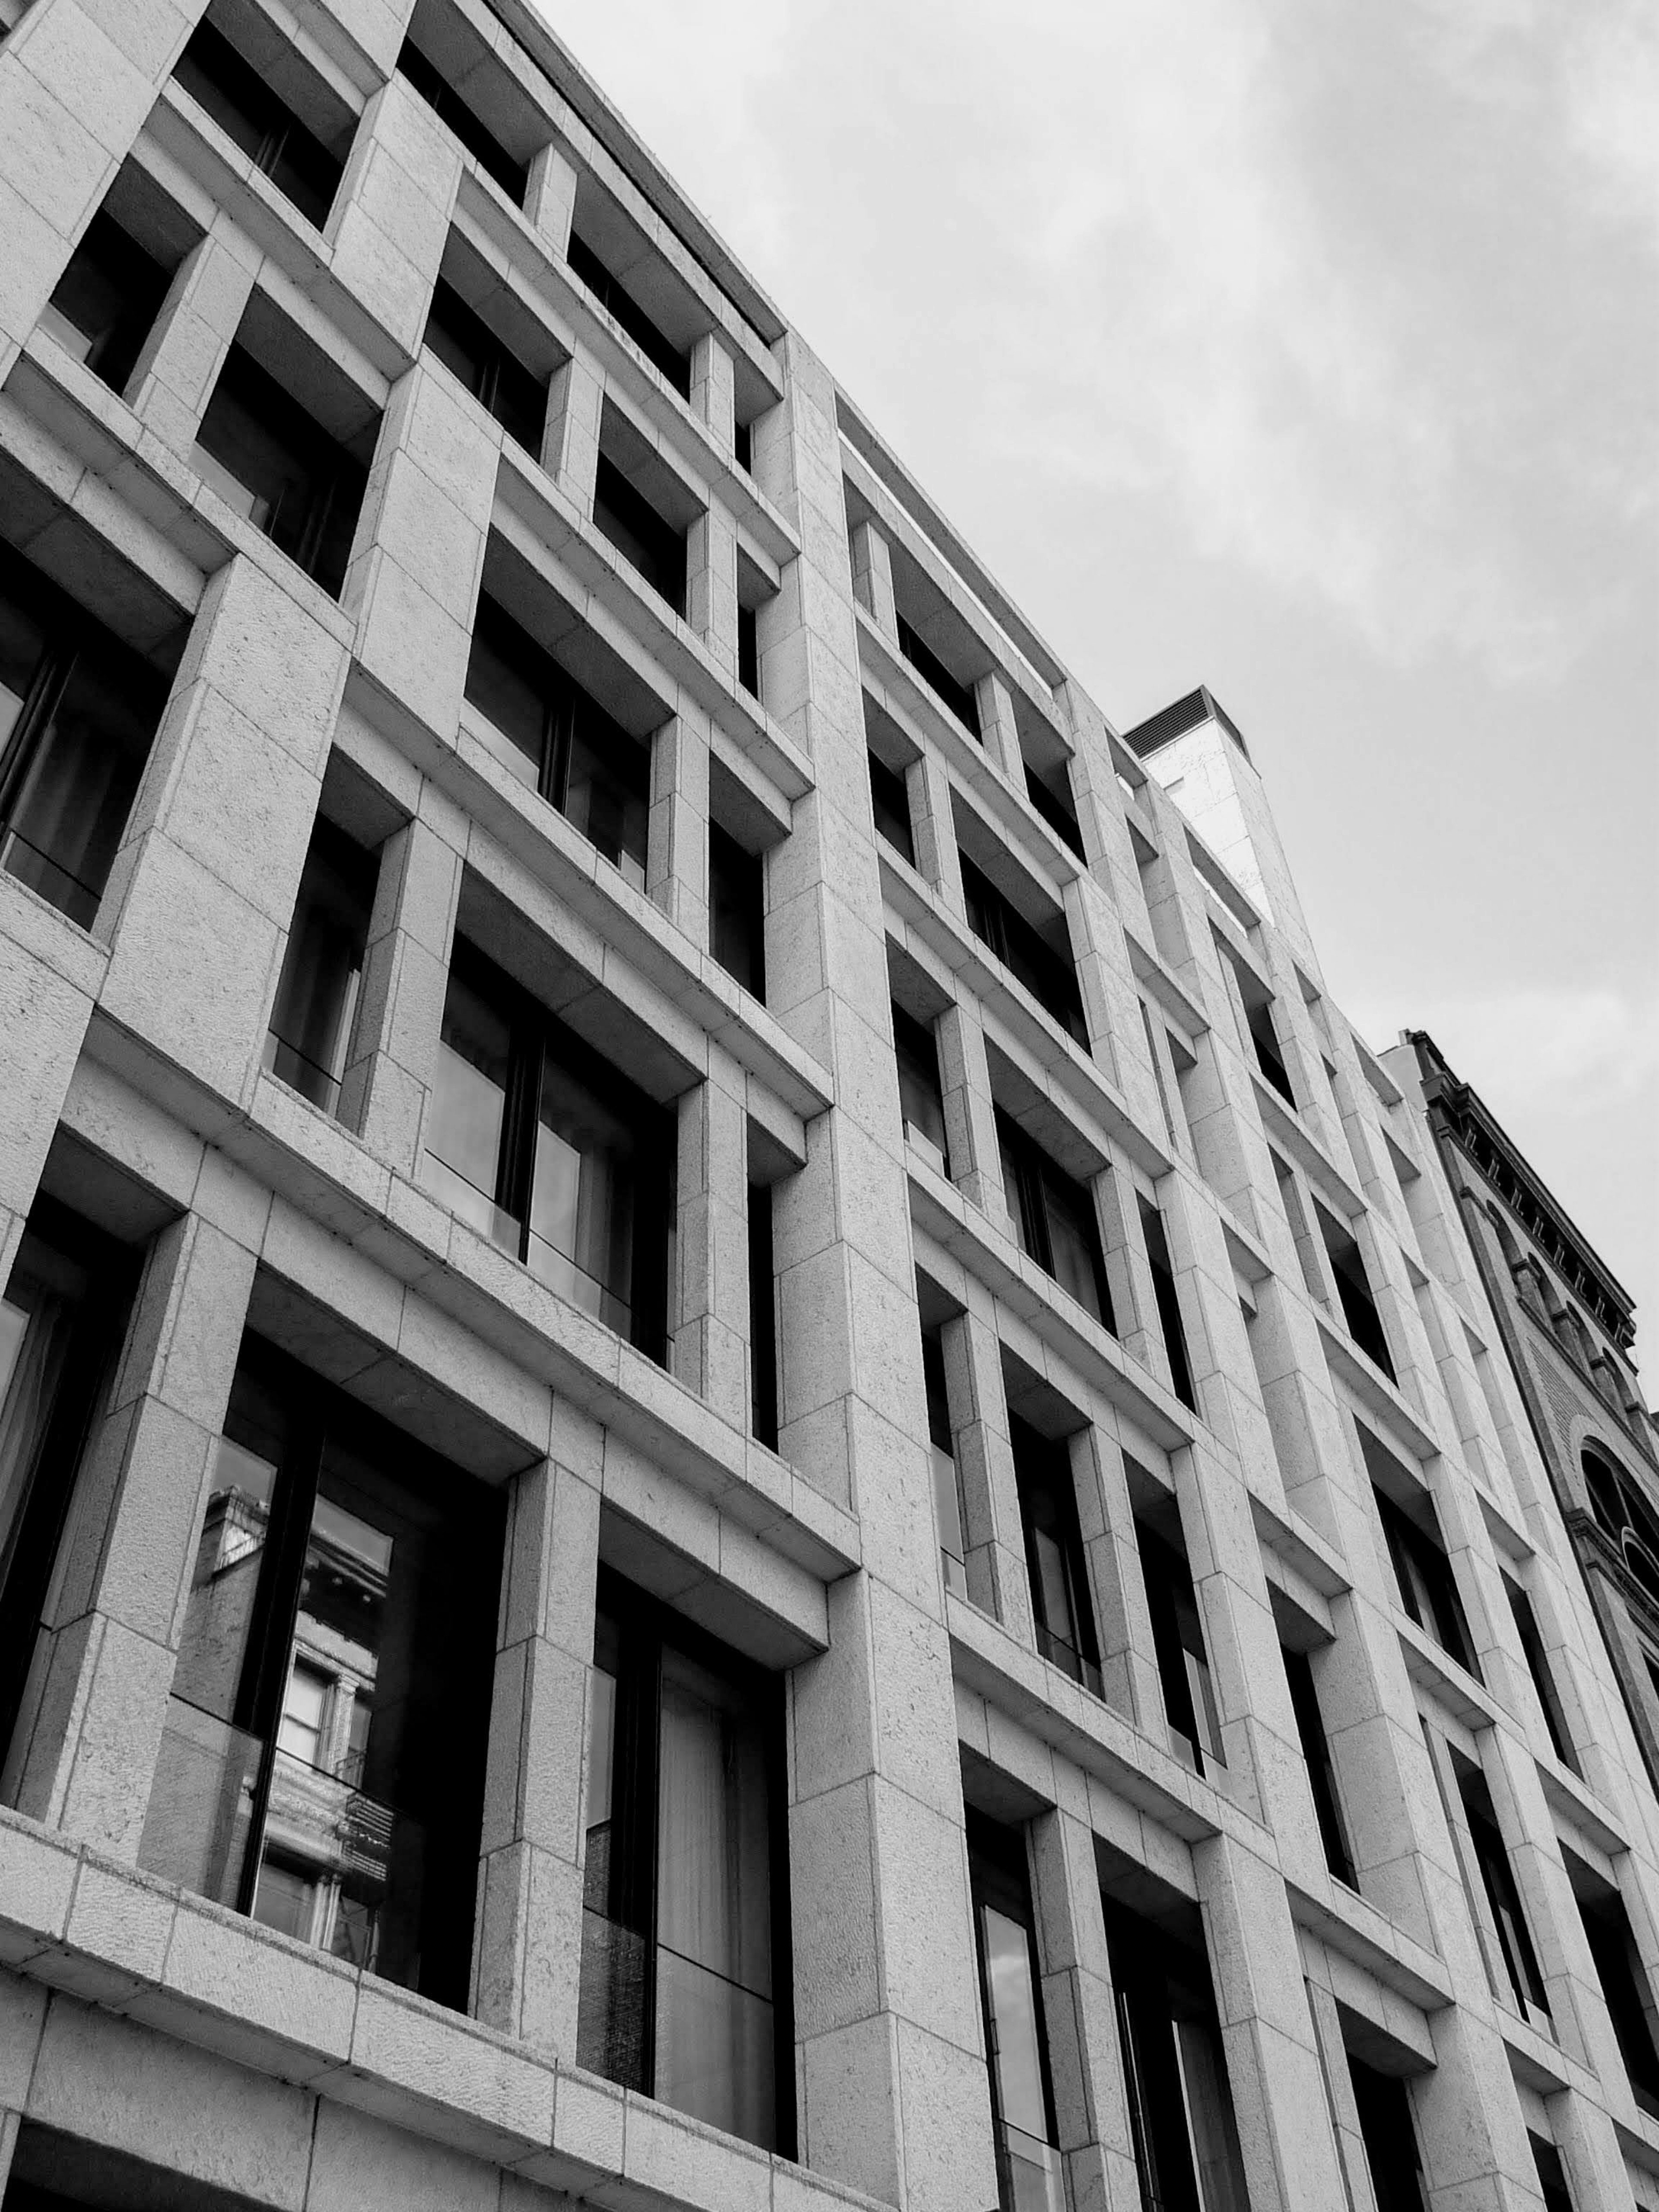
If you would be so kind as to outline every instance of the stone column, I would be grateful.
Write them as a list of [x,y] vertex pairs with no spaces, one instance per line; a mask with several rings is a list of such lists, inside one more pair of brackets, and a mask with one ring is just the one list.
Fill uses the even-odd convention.
[[403,76],[395,73],[367,103],[329,223],[336,276],[410,356],[417,353],[446,245],[464,161],[458,143],[431,107]]
[[720,1416],[746,1434],[750,1421],[746,1083],[743,1072],[723,1049],[711,1042],[706,1080],[684,1094],[678,1104],[678,1300],[672,1364],[675,1375],[701,1394]]
[[188,1215],[161,1231],[149,1249],[117,1380],[78,1478],[51,1614],[37,1650],[7,1775],[18,1808],[129,1863],[136,1859],[155,1770],[210,1479],[226,1411],[255,1268],[255,1254],[198,1215]]
[[190,461],[202,420],[251,295],[260,256],[258,250],[222,215],[176,270],[159,316],[128,380],[125,396],[149,428],[179,457]]
[[910,766],[906,778],[918,868],[926,879],[935,887],[950,912],[959,921],[965,917],[966,908],[948,774],[937,756],[928,751]]
[[568,2063],[575,2059],[581,1949],[586,1723],[593,1638],[600,1506],[599,1488],[570,1468],[548,1461],[514,1479],[510,1490],[499,1644],[491,1703],[471,2001],[477,2018]]
[[686,535],[688,623],[728,674],[735,678],[738,666],[738,620],[737,533],[731,516],[715,497],[694,521]]
[[839,1104],[809,1125],[806,1165],[776,1188],[774,1222],[781,1305],[781,1451],[804,1479],[860,1512],[866,1567],[830,1589],[830,1650],[793,1675],[790,1841],[801,2152],[810,2166],[914,2212],[960,2212],[995,2200],[988,2091],[972,1933],[952,1679],[939,1566],[902,1136],[898,1124],[877,857],[869,838],[867,769],[832,380],[793,335],[785,340],[786,401],[756,425],[756,479],[798,527],[805,548],[787,603],[799,636],[769,642],[769,700],[773,714],[813,760],[817,787],[795,805],[793,834],[771,854],[769,945],[790,939],[798,952],[780,968],[771,1009],[801,1042],[840,1072]]
[[854,593],[890,641],[897,644],[896,615],[890,550],[886,539],[874,525],[866,520],[854,527],[849,541]]
[[982,746],[988,757],[1024,795],[1026,790],[1024,755],[1020,745],[1012,696],[1006,679],[994,671],[980,678],[974,687],[975,711]]
[[0,1085],[0,1290],[8,1281],[79,1054],[104,969],[104,955],[70,921],[50,911],[12,878],[0,872],[0,1036],[5,1039],[5,1079]]
[[313,593],[304,605],[250,556],[235,556],[209,581],[113,866],[97,925],[113,947],[100,1004],[222,1097],[246,1104],[257,1081],[270,1003],[293,913],[347,668],[348,621]]
[[964,1557],[969,1595],[974,1602],[1029,1648],[1035,1644],[1023,1524],[1009,1430],[1000,1344],[990,1313],[980,1310],[981,1292],[968,1312],[945,1327],[943,1344],[948,1393],[953,1416],[964,1515]]
[[422,815],[388,838],[383,846],[350,1058],[343,1079],[339,1118],[403,1176],[416,1176],[426,1103],[434,1079],[462,877],[466,823],[428,784],[422,791]]
[[525,209],[527,218],[551,251],[562,259],[568,256],[579,181],[577,171],[561,144],[551,141],[534,156],[530,165]]
[[1004,1187],[982,1023],[975,1005],[955,1001],[939,1018],[935,1029],[951,1179],[970,1201],[980,1207],[999,1230],[1007,1230],[1008,1200]]
[[[1168,1733],[1150,1613],[1145,1589],[1133,1505],[1122,1455],[1094,1425],[1071,1440],[1082,1534],[1096,1607],[1104,1699],[1155,1741],[1168,1747]],[[1080,1455],[1092,1462],[1082,1481],[1076,1481]],[[1091,1526],[1091,1505],[1100,1518]]]
[[680,711],[659,730],[653,739],[651,769],[651,808],[647,825],[647,888],[649,896],[700,949],[707,951],[709,940],[708,886],[709,773],[710,757],[708,727],[702,711],[682,695]]
[[579,350],[555,373],[550,383],[548,412],[541,459],[543,467],[554,477],[560,490],[590,522],[593,514],[604,396],[603,375],[586,354]]
[[735,404],[734,364],[731,352],[720,337],[711,331],[698,339],[691,350],[691,409],[706,427],[720,451],[729,459],[734,457]]

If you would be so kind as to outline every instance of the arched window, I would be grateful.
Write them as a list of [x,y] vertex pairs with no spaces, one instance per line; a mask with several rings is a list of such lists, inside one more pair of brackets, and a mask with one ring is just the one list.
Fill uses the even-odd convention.
[[1633,1482],[1592,1448],[1586,1448],[1580,1457],[1592,1514],[1606,1534],[1617,1545],[1626,1567],[1655,1603],[1659,1606],[1659,1518]]

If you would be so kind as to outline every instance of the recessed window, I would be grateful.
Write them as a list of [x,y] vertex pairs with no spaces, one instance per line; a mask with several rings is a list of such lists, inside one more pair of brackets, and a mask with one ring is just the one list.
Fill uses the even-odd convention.
[[1190,1411],[1198,1412],[1183,1323],[1162,1212],[1142,1194],[1136,1194],[1156,1306],[1176,1395]]
[[[1273,995],[1251,969],[1218,938],[1218,949],[1236,978],[1248,1035],[1260,1072],[1276,1091],[1293,1108],[1297,1102],[1280,1044],[1273,1009]],[[1207,878],[1200,872],[1200,879],[1210,889]]]
[[1370,2181],[1378,2212],[1425,2212],[1420,2156],[1407,2084],[1401,2076],[1383,2073],[1349,2051],[1348,2065]]
[[750,1182],[747,1192],[747,1242],[750,1311],[750,1431],[767,1448],[776,1450],[779,1439],[778,1341],[772,1188]]
[[515,160],[471,107],[453,88],[444,70],[425,56],[411,38],[406,38],[397,61],[397,70],[516,206],[523,206],[527,186],[527,167]]
[[1000,1107],[994,1115],[1005,1189],[1022,1250],[1109,1333],[1116,1333],[1092,1195],[1087,1188],[1066,1173]]
[[1097,1697],[1103,1694],[1100,1660],[1068,1446],[1064,1440],[1047,1437],[1017,1416],[1010,1416],[1010,1432],[1023,1521],[1036,1643],[1042,1656]]
[[1540,2024],[1547,2027],[1550,2008],[1540,1966],[1486,1779],[1479,1769],[1454,1752],[1453,1766],[1464,1816],[1511,1996],[1522,2016],[1542,2015]]
[[1342,1224],[1316,1199],[1312,1202],[1322,1239],[1330,1262],[1348,1332],[1355,1344],[1391,1382],[1397,1378],[1359,1245],[1350,1228]]
[[1000,2212],[1065,2212],[1066,2198],[1042,2008],[1035,1920],[1023,1836],[968,1810],[967,1825],[970,1885],[990,2084]]
[[233,344],[199,429],[194,456],[198,471],[217,492],[336,599],[340,595],[367,481],[367,471],[242,345]]
[[710,948],[717,963],[759,1002],[765,1000],[764,912],[764,866],[763,855],[749,851],[715,823],[709,829]]
[[936,1512],[939,1525],[942,1568],[946,1588],[961,1595],[968,1595],[960,1478],[950,1404],[941,1330],[924,1328],[921,1333],[922,1358]]
[[424,1180],[435,1194],[530,1269],[543,1283],[659,1360],[663,1358],[672,1128],[670,1115],[463,940],[458,940],[446,999],[437,1068],[428,1120]]
[[1519,1582],[1505,1571],[1503,1577],[1506,1595],[1531,1679],[1539,1698],[1552,1747],[1562,1764],[1576,1773],[1580,1771],[1530,1595]]
[[1373,1492],[1405,1612],[1458,1663],[1480,1679],[1466,1618],[1449,1561],[1441,1544],[1431,1501],[1424,1493],[1411,1513],[1374,1483]]
[[1326,1863],[1331,1874],[1349,1888],[1358,1891],[1358,1884],[1329,1745],[1319,1703],[1311,1658],[1308,1651],[1284,1646],[1281,1651],[1301,1746],[1304,1757]]
[[950,713],[977,742],[981,742],[978,715],[973,689],[956,678],[902,613],[896,616],[898,643],[902,655]]
[[250,1336],[246,1340],[211,1472],[161,1751],[140,1846],[139,1864],[360,1967],[458,2008],[467,2002],[501,1546],[501,1496],[333,1392],[318,1377]]
[[548,383],[526,367],[453,286],[441,276],[435,284],[422,343],[461,381],[520,447],[539,459],[548,403]]
[[1528,2139],[1546,2212],[1576,2212],[1560,2154],[1555,2143],[1529,2130]]
[[681,618],[685,615],[686,553],[684,532],[663,515],[603,451],[598,459],[594,501],[594,522],[599,531]]
[[264,1065],[272,1073],[330,1115],[337,1111],[352,1037],[378,873],[377,858],[321,817],[313,829],[265,1045]]
[[1218,1707],[1197,1597],[1184,1548],[1137,1513],[1135,1530],[1166,1717],[1178,1753],[1200,1774],[1226,1766]]
[[101,210],[93,217],[41,317],[41,326],[117,392],[124,391],[167,293],[171,275],[113,217]]
[[949,1173],[945,1121],[934,1029],[894,1002],[891,1006],[902,1123],[907,1142],[921,1152],[942,1176]]
[[740,604],[738,610],[738,672],[740,685],[758,701],[760,695],[760,668],[758,639],[757,609]]
[[904,775],[890,767],[872,750],[866,753],[874,822],[877,833],[913,867],[915,858],[908,791]]
[[783,1848],[783,1709],[779,1684],[628,1585],[602,1571],[589,1704],[583,1930],[577,2054],[578,2064],[766,2148],[793,2155],[794,2146],[787,1859]]
[[568,246],[568,262],[573,274],[683,398],[689,399],[690,390],[690,355],[665,333],[626,285],[608,269],[599,254],[573,229]]
[[93,923],[165,703],[167,685],[159,673],[9,550],[0,545],[0,866],[84,927]]
[[1063,758],[1041,772],[1027,763],[1024,765],[1027,793],[1033,808],[1078,858],[1085,858],[1083,841],[1073,793],[1069,769]]
[[[272,88],[268,74],[251,64],[215,25],[204,21],[192,33],[174,70],[180,85],[316,228],[325,225],[343,173],[344,147],[325,145]],[[342,134],[349,145],[350,131]]]
[[1568,1850],[1563,1855],[1617,2043],[1637,2101],[1649,2116],[1659,2118],[1659,2050],[1655,2041],[1653,1996],[1637,1948],[1626,1908],[1617,1887]]
[[465,696],[505,742],[491,750],[513,775],[563,814],[638,890],[645,888],[650,788],[649,744],[623,729],[487,593],[480,598],[468,664]]
[[975,934],[1085,1053],[1090,1049],[1088,1030],[1063,914],[1056,914],[1046,933],[1030,921],[965,854],[959,860],[969,923]]

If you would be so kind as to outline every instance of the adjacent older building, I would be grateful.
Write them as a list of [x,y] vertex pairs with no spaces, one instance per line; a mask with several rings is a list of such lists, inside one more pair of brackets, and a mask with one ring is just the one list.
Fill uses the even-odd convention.
[[1659,1782],[1659,1432],[1639,1387],[1632,1359],[1635,1334],[1631,1297],[1474,1090],[1457,1078],[1430,1036],[1411,1032],[1384,1060],[1422,1107],[1455,1199],[1467,1243],[1447,1258],[1463,1271],[1473,1256],[1473,1291],[1488,1300],[1535,1441],[1583,1569],[1589,1595],[1650,1777]]
[[[1244,738],[1205,690],[1121,735],[544,25],[520,0],[0,0],[0,2204],[211,2212],[1558,2212],[1659,2203],[1659,1812],[1594,1601],[1415,1097],[1332,1003]],[[1638,1427],[1602,1398],[1597,1448],[1641,1491]]]

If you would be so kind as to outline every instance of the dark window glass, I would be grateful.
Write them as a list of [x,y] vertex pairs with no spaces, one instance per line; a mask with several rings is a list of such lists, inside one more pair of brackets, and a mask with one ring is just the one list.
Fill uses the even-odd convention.
[[1559,2152],[1555,2144],[1529,2130],[1528,2137],[1546,2212],[1575,2212]]
[[911,866],[916,865],[906,779],[870,751],[867,755],[874,823],[878,833]]
[[945,1113],[933,1029],[902,1010],[895,1001],[891,1007],[902,1121],[907,1138],[933,1159],[941,1175],[949,1173]]
[[1548,2017],[1550,2010],[1541,1974],[1486,1777],[1457,1760],[1455,1764],[1458,1787],[1475,1857],[1492,1915],[1505,1971],[1516,2005],[1524,2015],[1530,2005]]
[[902,656],[958,722],[979,742],[981,735],[973,688],[957,680],[902,615],[896,616],[898,641]]
[[936,1510],[939,1524],[943,1570],[946,1587],[964,1597],[968,1594],[960,1481],[950,1407],[941,1333],[938,1328],[921,1331],[922,1357]]
[[1316,1198],[1313,1206],[1332,1269],[1348,1331],[1356,1346],[1393,1382],[1395,1372],[1358,1243],[1348,1228],[1341,1224]]
[[16,1727],[78,1473],[119,1347],[136,1267],[123,1249],[49,1199],[37,1199],[0,1301],[0,1761]]
[[794,2140],[787,1870],[782,1819],[782,1705],[778,1685],[602,1569],[589,1708],[583,1935],[577,2054],[580,2065],[767,2148],[793,2155]]
[[734,423],[734,457],[738,465],[747,473],[752,474],[752,429],[750,424],[738,421]]
[[1539,1698],[1553,1749],[1561,1763],[1575,1772],[1580,1771],[1531,1601],[1524,1587],[1506,1573],[1504,1577],[1507,1596],[1529,1673]]
[[251,1337],[245,1340],[201,1530],[162,1745],[140,1847],[140,1864],[360,1966],[454,2008],[467,2002],[501,1544],[501,1497],[333,1392],[313,1375]]
[[246,516],[334,598],[341,592],[368,472],[240,345],[233,344],[198,434],[195,456],[199,471],[232,506]]
[[5,547],[0,545],[0,866],[85,927],[93,922],[166,700],[167,685],[158,673]]
[[1093,1317],[1112,1334],[1116,1332],[1091,1193],[1064,1172],[999,1108],[995,1116],[1006,1193],[1022,1249]]
[[314,136],[271,88],[266,76],[243,58],[228,39],[210,22],[201,22],[191,35],[173,72],[178,82],[313,225],[321,229],[325,222],[343,173],[343,160]]
[[336,1111],[352,1036],[377,878],[376,859],[335,826],[320,817],[313,827],[266,1041],[264,1064],[271,1073],[328,1113]]
[[764,871],[763,856],[747,851],[715,823],[709,830],[709,879],[711,950],[716,961],[760,1002],[765,1000],[764,921]]
[[1167,1720],[1178,1749],[1199,1774],[1225,1765],[1219,1718],[1195,1589],[1185,1554],[1137,1516],[1135,1528]]
[[760,679],[757,610],[739,605],[738,611],[738,668],[740,685],[758,700],[760,696]]
[[1247,1023],[1261,1073],[1281,1096],[1293,1107],[1296,1103],[1288,1072],[1279,1048],[1269,1003],[1265,998],[1246,1001]]
[[773,1223],[773,1193],[769,1187],[750,1182],[748,1187],[747,1227],[750,1340],[751,1431],[757,1440],[775,1451],[779,1431],[778,1364]]
[[1103,1899],[1131,2133],[1145,2212],[1211,2212],[1247,2203],[1240,2150],[1214,2002],[1204,1956],[1113,1901]]
[[1103,1693],[1099,1656],[1068,1449],[1065,1441],[1048,1439],[1014,1415],[1010,1425],[1016,1475],[1021,1505],[1037,1647],[1042,1656],[1097,1697]]
[[1079,859],[1085,857],[1080,829],[1071,792],[1069,769],[1063,762],[1042,775],[1027,765],[1024,769],[1027,791],[1032,807]]
[[964,854],[960,862],[969,923],[975,933],[1085,1053],[1090,1049],[1087,1026],[1062,915],[1054,927],[1065,942],[1065,951],[1050,942]]
[[1406,2082],[1397,2076],[1384,2075],[1350,2053],[1348,2063],[1369,2170],[1378,2212],[1425,2212],[1419,2150]]
[[1659,2118],[1659,2048],[1656,2048],[1653,2000],[1637,1950],[1626,1908],[1618,1891],[1571,1856],[1567,1865],[1599,1981],[1633,2093],[1646,2113]]
[[622,728],[495,602],[484,594],[480,599],[469,659],[465,695],[507,742],[496,755],[508,769],[565,816],[638,890],[645,887],[650,790],[650,747]]
[[[1466,1618],[1450,1565],[1440,1542],[1386,1493],[1372,1486],[1405,1612],[1459,1664],[1480,1679]],[[1433,1509],[1425,1498],[1422,1509],[1431,1516]]]
[[659,327],[624,285],[605,266],[597,253],[573,230],[568,246],[568,263],[573,273],[682,398],[689,398],[690,389],[690,358]]
[[1306,1652],[1282,1646],[1282,1656],[1328,1869],[1339,1881],[1357,1892],[1358,1886],[1328,1743],[1319,1705],[1310,1658]]
[[526,367],[451,284],[441,276],[436,283],[422,343],[471,392],[522,447],[539,459],[548,401],[548,383]]
[[1160,1210],[1138,1193],[1139,1207],[1155,1301],[1176,1395],[1190,1410],[1198,1411],[1182,1320],[1164,1220]]
[[41,322],[58,341],[118,393],[125,388],[167,295],[170,274],[108,215],[100,211],[93,218],[54,291]]
[[1000,2212],[1065,2212],[1066,2200],[1042,2010],[1035,1925],[1023,1838],[969,1810],[967,1819],[970,1886],[988,2064]]
[[406,39],[397,61],[397,70],[434,111],[486,173],[492,177],[515,205],[523,205],[527,185],[527,167],[516,161],[447,81],[444,72],[419,50],[411,39]]
[[686,558],[684,533],[663,518],[611,460],[601,453],[596,474],[594,522],[601,533],[682,619],[685,611]]
[[664,1111],[464,942],[458,941],[449,980],[427,1139],[424,1178],[435,1194],[522,1262],[543,1282],[660,1361],[664,1356],[672,1122]]

